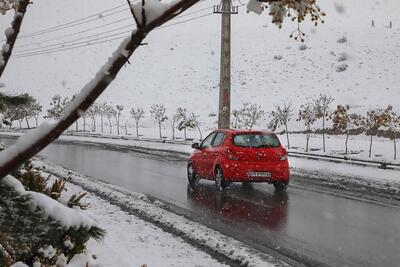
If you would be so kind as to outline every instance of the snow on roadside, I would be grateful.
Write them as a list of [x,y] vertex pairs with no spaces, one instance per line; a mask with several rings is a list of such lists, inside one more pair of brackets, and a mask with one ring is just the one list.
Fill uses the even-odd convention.
[[[127,259],[138,264],[146,263],[150,266],[217,266],[217,262],[210,263],[211,259],[200,252],[193,249],[189,250],[189,245],[184,249],[180,249],[184,242],[162,231],[156,227],[122,211],[116,206],[112,205],[108,202],[100,199],[94,195],[90,195],[89,199],[91,208],[87,211],[98,220],[102,227],[106,228],[108,234],[103,245],[97,245],[91,242],[89,251],[93,253],[99,251],[98,255],[108,255],[103,260],[110,264],[105,266],[128,266],[119,261]],[[75,185],[72,190],[77,190],[81,187],[86,190],[103,196],[118,206],[127,207],[135,213],[140,215],[165,227],[187,239],[199,245],[246,266],[287,266],[287,264],[271,256],[254,249],[232,238],[178,215],[163,209],[142,194],[128,191],[116,186],[101,182],[60,167],[46,165],[36,160],[32,163],[37,167],[45,167],[46,171],[60,177],[70,177]]]
[[[312,160],[310,159],[290,157],[289,160],[292,174],[310,177],[312,173],[315,176],[322,177],[326,180],[332,180],[332,182],[336,182],[341,179],[346,178],[358,183],[385,189],[392,188],[395,192],[400,190],[400,174],[399,170],[379,169],[376,167],[351,165],[347,163],[338,163]],[[139,148],[176,152],[185,155],[189,155],[193,149],[188,145],[135,140],[131,140],[115,139],[95,137],[73,136],[62,135],[59,139],[60,141],[85,142],[99,144],[104,144],[115,145],[141,149]],[[2,132],[1,135],[14,136],[21,136],[21,133],[6,132]],[[298,140],[301,135],[294,135]],[[283,138],[280,139],[284,142]]]
[[27,195],[31,200],[31,206],[34,211],[38,207],[45,215],[50,217],[57,221],[62,225],[68,228],[72,227],[77,228],[83,227],[88,228],[92,227],[97,226],[96,221],[82,213],[80,210],[76,210],[65,206],[59,202],[43,194],[31,191],[26,191],[21,182],[11,176],[7,176],[0,181],[7,185],[16,190],[19,194],[23,195]]
[[[171,234],[164,232],[157,227],[123,211],[117,206],[111,204],[93,194],[88,194],[85,200],[89,205],[88,209],[84,211],[87,215],[96,219],[99,223],[107,232],[105,239],[101,242],[89,240],[87,254],[96,255],[98,262],[101,266],[113,267],[126,266],[141,266],[146,263],[149,266],[225,266],[212,258],[207,254],[194,248],[180,239],[175,237]],[[67,182],[67,191],[64,196],[69,196],[83,191],[83,188]]]

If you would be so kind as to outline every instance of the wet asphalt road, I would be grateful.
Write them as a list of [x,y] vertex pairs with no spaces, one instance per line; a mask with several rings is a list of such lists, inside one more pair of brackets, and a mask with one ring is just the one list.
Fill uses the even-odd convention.
[[[50,162],[111,183],[136,192],[141,192],[172,204],[180,209],[188,211],[194,219],[266,252],[273,250],[306,265],[349,266],[400,266],[400,207],[381,205],[347,198],[318,191],[289,186],[287,194],[278,195],[274,193],[273,186],[266,184],[258,184],[247,188],[238,183],[231,186],[222,194],[216,193],[212,182],[204,181],[194,190],[187,186],[185,162],[131,152],[124,152],[105,150],[100,147],[71,144],[54,144],[39,153]],[[0,139],[6,144],[13,143],[12,139]]]

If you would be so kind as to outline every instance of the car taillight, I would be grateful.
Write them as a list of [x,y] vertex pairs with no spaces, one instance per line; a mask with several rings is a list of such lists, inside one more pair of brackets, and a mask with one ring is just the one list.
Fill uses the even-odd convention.
[[284,156],[280,156],[280,161],[283,161],[287,160],[287,155],[282,155]]
[[226,154],[229,160],[239,160],[239,157],[233,152],[228,149],[227,151],[226,149]]
[[284,148],[283,151],[284,154],[280,156],[280,161],[284,161],[288,159],[287,152]]

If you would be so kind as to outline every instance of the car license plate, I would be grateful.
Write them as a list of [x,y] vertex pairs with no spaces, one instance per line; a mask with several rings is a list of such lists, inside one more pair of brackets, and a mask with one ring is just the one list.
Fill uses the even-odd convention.
[[271,177],[271,172],[250,172],[249,175],[251,177]]

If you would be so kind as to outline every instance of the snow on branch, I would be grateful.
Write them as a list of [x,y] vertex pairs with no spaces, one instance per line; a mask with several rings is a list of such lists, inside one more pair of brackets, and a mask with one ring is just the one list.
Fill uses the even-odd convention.
[[25,0],[13,1],[7,4],[8,1],[1,0],[0,3],[3,8],[3,4],[5,8],[0,9],[0,13],[4,14],[8,6],[7,10],[14,8],[15,10],[15,14],[10,28],[5,29],[6,42],[3,46],[0,52],[0,79],[10,58],[21,27],[24,16],[26,12],[27,7],[30,3],[29,0]]
[[127,0],[130,6],[132,14],[138,26],[138,27],[142,27],[159,17],[167,10],[178,1],[171,1],[166,3],[159,0],[141,0],[133,4],[128,0]]
[[24,187],[20,181],[11,176],[6,176],[2,182],[16,190],[19,194],[28,196],[31,200],[31,208],[34,210],[38,208],[42,211],[44,215],[52,218],[68,229],[71,228],[78,229],[81,227],[88,229],[93,227],[97,227],[97,223],[92,219],[87,216],[76,209],[69,208],[65,206],[59,202],[53,199],[46,195],[36,192],[30,191],[26,191]]
[[119,47],[95,76],[80,92],[69,105],[60,120],[54,125],[44,124],[34,131],[30,132],[23,137],[17,140],[16,144],[0,152],[0,180],[23,163],[35,155],[56,139],[82,115],[86,112],[86,111],[104,91],[115,78],[123,66],[127,63],[129,58],[140,45],[149,32],[180,14],[198,2],[200,0],[181,0],[173,2],[175,4],[159,6],[152,11],[148,10],[145,16],[149,15],[147,24],[133,31],[131,36],[123,41]]

